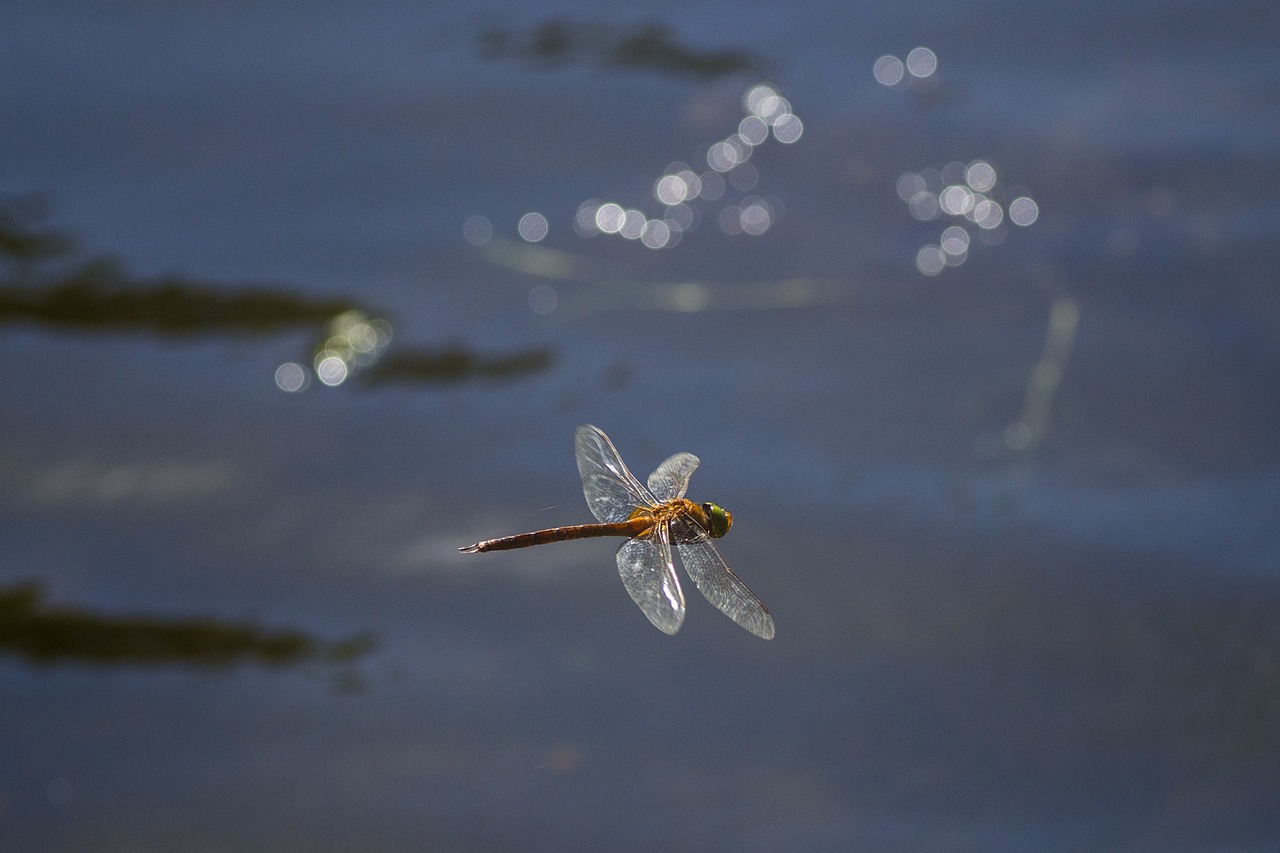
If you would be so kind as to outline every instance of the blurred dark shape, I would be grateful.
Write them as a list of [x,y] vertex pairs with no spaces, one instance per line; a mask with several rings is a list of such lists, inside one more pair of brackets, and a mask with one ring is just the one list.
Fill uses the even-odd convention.
[[486,379],[494,381],[510,380],[548,369],[553,361],[553,353],[547,348],[535,348],[506,354],[490,355],[477,353],[460,345],[454,344],[437,349],[417,349],[403,350],[387,355],[360,374],[361,379],[371,385],[398,383],[404,384],[451,383],[474,379]]
[[[324,352],[344,359],[344,376],[359,373],[367,384],[405,383],[442,384],[474,379],[507,380],[547,369],[553,361],[550,349],[538,348],[503,354],[480,354],[456,344],[433,350],[407,350],[385,355],[391,323],[375,317],[352,301],[341,297],[314,298],[279,287],[262,285],[235,288],[173,276],[150,279],[133,278],[119,260],[108,255],[77,259],[72,239],[42,225],[43,212],[33,200],[0,200],[0,323],[25,323],[84,332],[149,332],[176,337],[206,334],[271,334],[309,328],[325,328],[312,354]],[[366,350],[355,349],[359,341],[348,341],[352,328],[364,329],[373,339]],[[346,343],[335,341],[340,331]]]
[[151,331],[174,336],[223,331],[265,333],[318,325],[353,307],[353,302],[341,298],[311,299],[274,286],[256,286],[231,290],[215,283],[201,282],[175,276],[153,279],[133,278],[118,259],[107,255],[77,259],[74,242],[67,235],[43,226],[44,204],[30,199],[0,201],[0,322],[22,322],[87,331]]
[[634,370],[632,366],[622,361],[618,361],[611,364],[605,368],[602,374],[600,384],[601,388],[608,391],[616,391],[621,390],[628,386],[634,377]]
[[85,331],[151,331],[167,335],[186,335],[227,332],[272,333],[300,327],[315,326],[354,306],[344,299],[312,299],[279,289],[259,286],[234,290],[177,277],[148,280],[131,279],[113,260],[97,260],[77,268],[50,285],[35,287],[0,286],[0,322],[26,322]]
[[377,645],[372,635],[363,635],[336,642],[324,642],[297,630],[267,631],[253,625],[206,618],[165,619],[133,615],[110,617],[71,607],[52,607],[44,603],[39,583],[32,581],[0,589],[0,651],[19,656],[31,663],[44,666],[65,663],[105,665],[165,665],[206,668],[225,667],[245,662],[282,666],[314,661],[338,664],[347,663],[371,651]]
[[52,259],[69,256],[75,249],[75,243],[69,236],[40,226],[49,215],[50,204],[40,196],[26,196],[0,203],[0,260],[8,261],[11,265],[22,266]]
[[648,22],[625,26],[597,22],[577,24],[561,19],[553,19],[522,33],[503,27],[491,27],[480,33],[478,40],[482,57],[496,59],[518,59],[545,66],[559,66],[577,62],[603,67],[640,69],[672,74],[711,78],[744,72],[765,73],[768,64],[760,57],[748,51],[736,50],[704,51],[681,45],[670,27],[660,23]]

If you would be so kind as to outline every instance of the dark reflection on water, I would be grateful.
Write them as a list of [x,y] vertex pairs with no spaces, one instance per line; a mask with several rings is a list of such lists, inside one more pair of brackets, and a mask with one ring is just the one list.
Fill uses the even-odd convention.
[[338,641],[324,641],[300,630],[270,630],[248,623],[196,617],[168,619],[144,615],[109,616],[74,607],[50,605],[44,601],[40,583],[29,581],[0,589],[0,651],[42,666],[69,663],[120,666],[226,667],[247,662],[277,667],[307,662],[348,663],[372,651],[377,644],[373,636],[366,634]]
[[352,303],[341,299],[311,298],[276,288],[258,287],[229,291],[224,287],[172,276],[153,281],[134,279],[118,264],[107,259],[86,263],[46,286],[32,287],[0,286],[0,322],[25,322],[80,331],[143,331],[175,336],[220,333],[274,333],[315,326],[352,307]]
[[705,78],[712,78],[746,72],[764,73],[768,64],[759,56],[749,51],[737,49],[701,50],[680,43],[673,29],[662,23],[652,21],[628,25],[599,22],[576,23],[562,18],[555,18],[525,30],[500,26],[489,26],[478,35],[480,55],[490,59],[520,59],[539,66],[557,66],[579,63],[608,68],[625,68]]
[[[176,276],[148,279],[132,276],[120,260],[109,255],[81,258],[70,235],[41,225],[48,204],[35,197],[0,202],[0,323],[19,323],[84,332],[146,332],[172,337],[223,334],[267,335],[342,324],[354,316],[367,328],[368,311],[349,298],[316,297],[275,285],[228,286]],[[456,343],[434,348],[400,348],[384,356],[380,346],[360,369],[352,362],[343,367],[343,377],[357,377],[366,385],[448,385],[470,380],[497,381],[513,380],[548,369],[554,360],[552,350],[544,347],[492,353],[478,352]],[[315,361],[331,353],[333,334],[321,333],[311,351]]]
[[359,376],[369,385],[451,383],[474,379],[497,381],[511,380],[548,369],[553,364],[553,352],[546,348],[536,348],[501,354],[487,354],[474,351],[461,345],[454,344],[435,349],[401,350],[383,358]]

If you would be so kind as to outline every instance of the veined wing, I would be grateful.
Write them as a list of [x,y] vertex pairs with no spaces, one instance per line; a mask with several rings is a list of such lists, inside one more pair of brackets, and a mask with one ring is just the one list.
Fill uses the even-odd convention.
[[664,633],[675,634],[681,627],[686,609],[684,596],[674,570],[668,525],[662,522],[649,535],[634,537],[622,545],[617,554],[617,564],[624,585],[631,597],[650,621]]
[[685,495],[690,477],[700,463],[698,457],[690,453],[682,452],[673,455],[658,466],[649,477],[647,484],[649,489],[659,502],[665,502]]
[[596,426],[582,425],[575,430],[575,450],[585,498],[593,515],[602,523],[625,522],[637,507],[657,505],[657,501],[631,474],[607,435]]
[[676,545],[685,569],[705,598],[743,628],[764,639],[772,639],[775,633],[774,623],[766,607],[730,569],[705,531],[688,519],[674,521]]

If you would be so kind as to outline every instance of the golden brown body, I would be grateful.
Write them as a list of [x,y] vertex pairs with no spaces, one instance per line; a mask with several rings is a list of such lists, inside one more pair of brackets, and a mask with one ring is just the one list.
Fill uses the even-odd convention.
[[460,549],[464,554],[521,548],[556,542],[587,538],[616,536],[629,538],[648,536],[658,524],[672,521],[683,516],[688,517],[705,531],[711,532],[711,520],[701,506],[685,498],[675,498],[654,507],[638,507],[627,521],[614,523],[603,523],[563,526],[482,541]]

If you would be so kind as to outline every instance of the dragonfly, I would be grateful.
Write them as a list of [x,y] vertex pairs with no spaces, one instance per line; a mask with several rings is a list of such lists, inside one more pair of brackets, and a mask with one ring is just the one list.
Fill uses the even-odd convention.
[[599,523],[558,527],[481,541],[459,549],[463,554],[499,551],[585,538],[619,536],[629,537],[617,551],[616,562],[625,589],[651,623],[667,634],[675,634],[681,627],[687,610],[684,595],[674,568],[673,547],[700,592],[712,604],[744,629],[766,640],[775,635],[774,621],[766,607],[729,567],[711,540],[725,536],[732,524],[732,514],[714,503],[696,503],[684,497],[691,476],[701,461],[690,452],[676,453],[660,464],[643,486],[630,472],[608,436],[598,427],[583,424],[575,430],[576,459],[588,507]]

